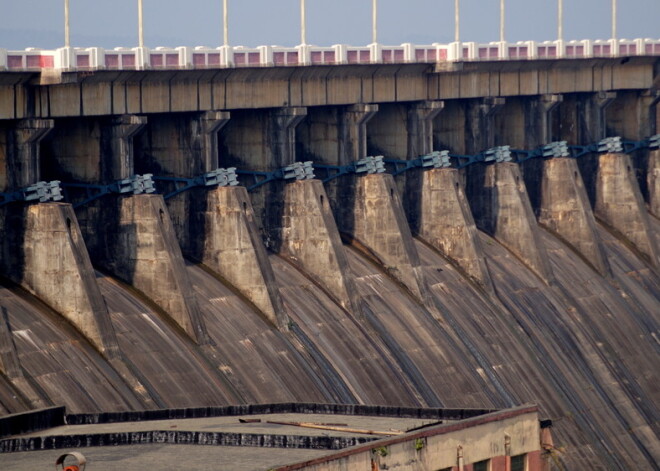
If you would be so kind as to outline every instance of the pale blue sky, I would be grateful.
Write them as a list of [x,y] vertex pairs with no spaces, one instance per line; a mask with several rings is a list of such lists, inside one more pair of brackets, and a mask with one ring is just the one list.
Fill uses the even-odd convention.
[[[145,42],[148,47],[188,45],[218,46],[222,40],[221,17],[222,0],[144,0],[145,18]],[[454,35],[454,0],[379,0],[379,42],[388,44],[450,42]],[[230,44],[235,45],[297,45],[300,40],[299,0],[230,0]],[[107,47],[137,45],[137,0],[71,0],[72,45],[81,47],[96,46]],[[63,44],[63,0],[0,0],[0,48],[21,49],[28,47],[56,48]],[[363,45],[371,42],[371,0],[307,0],[308,42],[319,45],[344,44]],[[556,18],[557,0],[507,0],[507,41],[555,39],[557,29]],[[608,39],[611,29],[610,0],[564,0],[565,16],[564,39]],[[618,0],[619,8],[618,36],[622,38],[649,37],[660,38],[660,0]],[[487,42],[499,39],[499,0],[462,0],[461,40]]]

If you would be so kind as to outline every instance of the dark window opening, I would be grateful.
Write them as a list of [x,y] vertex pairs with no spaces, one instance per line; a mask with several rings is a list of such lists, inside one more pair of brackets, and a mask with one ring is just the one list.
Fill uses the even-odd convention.
[[519,455],[511,457],[511,471],[525,471],[525,467],[526,455],[522,454],[524,455]]

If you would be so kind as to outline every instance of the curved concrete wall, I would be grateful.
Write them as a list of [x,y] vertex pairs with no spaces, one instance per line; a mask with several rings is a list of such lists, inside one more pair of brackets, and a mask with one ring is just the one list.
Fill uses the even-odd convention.
[[[658,409],[657,336],[660,323],[660,281],[656,258],[660,224],[644,207],[637,179],[625,156],[585,157],[580,166],[548,163],[542,169],[513,163],[475,164],[468,170],[435,170],[402,183],[385,174],[337,178],[325,191],[320,181],[267,184],[247,196],[243,190],[197,190],[181,204],[157,195],[111,196],[75,210],[61,203],[55,207],[73,220],[65,231],[47,217],[27,219],[19,204],[0,207],[3,276],[0,292],[0,410],[4,413],[62,404],[75,413],[276,402],[347,403],[492,409],[534,402],[554,424],[559,456],[568,469],[628,469],[660,461],[657,428]],[[486,147],[505,137],[493,132],[494,116],[527,126],[531,107],[480,100],[448,104],[432,123],[411,123],[420,113],[408,113],[366,123],[378,106],[340,107],[333,113],[304,108],[255,110],[233,114],[234,122],[191,138],[184,132],[199,132],[200,116],[178,116],[180,139],[157,134],[172,132],[164,114],[150,133],[132,138],[119,131],[128,123],[148,127],[149,118],[98,121],[56,120],[49,141],[8,157],[39,162],[43,177],[88,181],[95,174],[105,183],[156,167],[184,177],[236,162],[264,172],[311,156],[328,165],[347,165],[392,135],[374,128],[385,122],[388,130],[417,129],[419,142],[444,142],[456,152]],[[79,306],[80,296],[54,296],[74,287],[95,295],[85,317],[69,315],[68,305]],[[56,261],[72,267],[70,260],[86,262],[76,270],[52,270]],[[4,137],[17,132],[12,123],[1,122]],[[22,276],[34,265],[47,275]],[[58,233],[56,245],[42,235],[50,230]],[[37,247],[50,258],[28,257]],[[166,137],[177,142],[169,156]],[[470,128],[458,137],[451,130]],[[567,99],[559,107],[582,102]],[[399,114],[400,106],[382,110]],[[299,123],[305,136],[295,136]],[[519,128],[510,137],[521,139]]]

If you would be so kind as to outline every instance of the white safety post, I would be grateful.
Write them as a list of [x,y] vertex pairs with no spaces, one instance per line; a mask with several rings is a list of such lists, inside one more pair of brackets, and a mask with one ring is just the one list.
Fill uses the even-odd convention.
[[69,0],[64,0],[64,5],[65,27],[64,32],[65,34],[65,48],[70,48],[70,19]]
[[505,40],[505,0],[500,0],[500,42],[504,42]]
[[612,39],[615,40],[617,39],[617,0],[612,0]]
[[143,0],[138,0],[138,44],[140,48],[144,48],[144,42],[143,19]]
[[300,7],[301,11],[300,15],[301,21],[301,45],[306,45],[306,4],[305,0],[300,0]]
[[558,0],[558,34],[557,38],[559,41],[563,41],[564,37],[563,36],[563,0]]
[[460,0],[455,0],[455,42],[459,43],[460,39]]
[[223,45],[228,47],[229,43],[228,19],[228,0],[223,0]]
[[375,44],[377,43],[377,0],[372,0],[372,43]]

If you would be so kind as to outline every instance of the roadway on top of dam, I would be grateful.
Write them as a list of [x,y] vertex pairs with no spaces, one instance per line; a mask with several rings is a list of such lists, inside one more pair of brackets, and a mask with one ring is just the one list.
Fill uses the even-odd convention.
[[606,92],[616,90],[646,90],[659,87],[655,75],[659,62],[657,57],[629,57],[631,58],[438,63],[434,64],[387,64],[184,70],[113,71],[107,70],[80,72],[0,72],[0,119],[43,118],[137,114],[285,107],[307,107],[364,103],[380,103],[489,97],[528,96],[554,94]]

